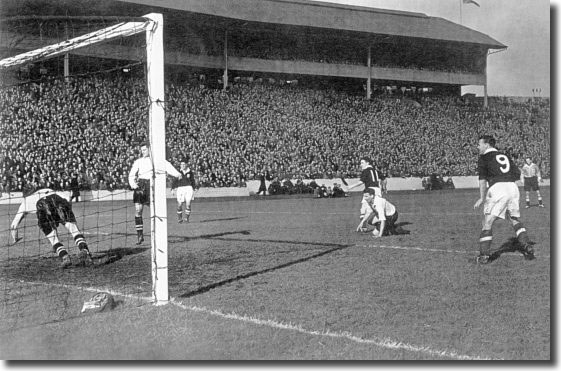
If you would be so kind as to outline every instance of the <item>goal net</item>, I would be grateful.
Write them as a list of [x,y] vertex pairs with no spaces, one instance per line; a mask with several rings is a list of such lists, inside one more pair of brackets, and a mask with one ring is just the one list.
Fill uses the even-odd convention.
[[[1,131],[0,162],[1,169],[0,198],[0,266],[2,281],[0,296],[0,331],[53,322],[82,315],[83,304],[97,293],[106,292],[114,296],[116,305],[164,304],[168,302],[167,271],[167,240],[163,44],[163,23],[161,14],[148,14],[138,18],[37,16],[3,19],[0,25],[0,77]],[[128,173],[135,159],[140,156],[138,143],[149,141],[152,164],[151,199],[149,210],[144,210],[144,232],[147,242],[136,246],[135,212],[128,180]],[[30,195],[48,187],[69,202],[75,218],[77,230],[68,224],[68,210],[58,208],[54,213],[66,213],[67,219],[59,221],[55,240],[49,228],[57,227],[50,208],[45,209],[50,218],[39,220],[38,204]],[[93,260],[83,262],[78,245],[84,238]],[[68,252],[72,263],[64,267],[56,249],[62,245]]]

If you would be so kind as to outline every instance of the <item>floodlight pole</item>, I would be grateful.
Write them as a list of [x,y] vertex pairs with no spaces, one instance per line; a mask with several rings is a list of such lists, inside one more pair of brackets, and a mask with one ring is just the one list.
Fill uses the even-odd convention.
[[163,27],[163,18],[161,14],[151,13],[143,16],[153,21],[146,29],[147,73],[147,80],[149,100],[149,138],[154,170],[151,204],[151,221],[152,227],[151,236],[152,276],[153,288],[152,292],[155,305],[163,305],[169,303],[168,276],[167,216],[166,188],[165,143],[164,74]]

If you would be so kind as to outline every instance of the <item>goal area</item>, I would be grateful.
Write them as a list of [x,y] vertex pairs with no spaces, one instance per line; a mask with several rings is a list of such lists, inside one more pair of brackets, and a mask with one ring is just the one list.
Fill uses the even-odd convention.
[[[2,20],[0,74],[1,133],[0,162],[2,170],[0,202],[0,266],[2,281],[0,300],[0,331],[54,322],[81,315],[82,304],[98,293],[105,292],[114,296],[116,305],[168,304],[166,175],[163,22],[162,14],[152,13],[140,17],[121,19],[114,17],[21,17]],[[34,211],[27,213],[17,226],[19,241],[14,241],[11,227],[20,207],[32,192],[48,187],[69,201],[76,218],[76,224],[87,243],[93,259],[93,265],[84,265],[79,261],[75,235],[62,224],[57,227],[58,238],[72,258],[72,265],[63,269],[51,242],[40,228]],[[140,156],[139,143],[149,141],[152,172],[150,187],[150,205],[144,211],[144,232],[147,242],[136,246],[135,210],[127,177],[134,160]],[[127,105],[136,107],[132,115],[124,109]]]

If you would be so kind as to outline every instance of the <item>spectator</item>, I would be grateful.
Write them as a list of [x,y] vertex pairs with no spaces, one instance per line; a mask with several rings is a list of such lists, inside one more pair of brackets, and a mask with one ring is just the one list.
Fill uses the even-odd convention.
[[[261,169],[270,165],[269,177],[310,179],[331,177],[336,172],[347,178],[356,178],[360,173],[353,159],[365,155],[384,161],[384,173],[394,177],[423,177],[436,172],[456,176],[475,175],[474,150],[471,143],[481,129],[493,134],[515,161],[528,154],[541,169],[543,178],[550,178],[550,108],[548,99],[516,102],[501,98],[491,99],[489,109],[483,110],[479,102],[466,103],[454,96],[416,95],[420,107],[405,106],[398,98],[402,95],[378,95],[371,101],[336,89],[312,89],[300,86],[258,83],[237,83],[227,93],[202,87],[171,83],[167,85],[166,135],[171,157],[188,152],[197,160],[194,165],[204,187],[241,185],[243,180],[257,180]],[[3,188],[18,191],[34,179],[45,187],[49,181],[56,187],[64,187],[66,168],[76,169],[82,176],[81,188],[127,189],[127,166],[139,155],[129,144],[136,137],[146,137],[145,86],[141,80],[114,74],[90,76],[86,79],[42,81],[33,89],[21,85],[0,90],[0,166]]]

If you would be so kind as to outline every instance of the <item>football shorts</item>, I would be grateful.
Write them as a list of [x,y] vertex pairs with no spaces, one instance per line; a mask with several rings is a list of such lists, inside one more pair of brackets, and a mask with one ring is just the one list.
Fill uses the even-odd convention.
[[537,177],[525,177],[524,180],[524,190],[527,191],[538,191],[539,189],[539,185]]
[[138,182],[138,188],[134,190],[133,197],[133,201],[136,205],[137,204],[149,205],[150,201],[150,180],[144,179],[139,179]]
[[484,205],[484,215],[492,215],[499,218],[504,219],[507,211],[509,212],[510,216],[520,217],[519,199],[520,195],[518,187],[514,182],[500,182],[496,183],[488,189],[486,199]]
[[194,192],[194,190],[192,186],[182,186],[177,188],[177,193],[176,195],[178,204],[179,203],[184,203],[182,202],[190,203],[193,198]]
[[37,211],[38,225],[42,232],[47,235],[57,228],[59,224],[64,224],[68,222],[76,223],[76,219],[69,202],[65,199],[56,194],[52,194],[38,200],[36,206]]

